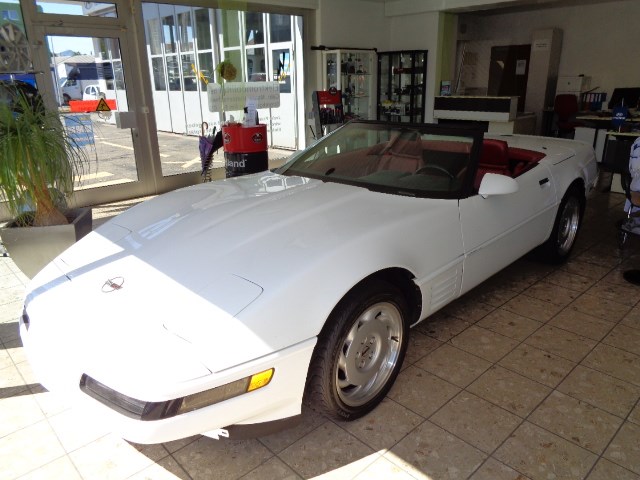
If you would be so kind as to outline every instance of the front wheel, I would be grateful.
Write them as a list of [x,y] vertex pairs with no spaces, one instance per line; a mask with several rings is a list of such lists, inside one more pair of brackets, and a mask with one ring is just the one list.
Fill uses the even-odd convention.
[[553,229],[549,238],[541,247],[541,252],[545,260],[550,263],[557,264],[564,262],[569,256],[575,244],[580,227],[584,208],[584,198],[577,187],[572,187],[567,192],[561,202],[558,210]]
[[318,411],[336,419],[353,420],[366,414],[378,405],[392,386],[398,374],[407,348],[409,325],[406,302],[401,292],[393,286],[383,281],[374,281],[366,284],[348,294],[333,312],[319,337],[310,366],[305,393],[305,402]]

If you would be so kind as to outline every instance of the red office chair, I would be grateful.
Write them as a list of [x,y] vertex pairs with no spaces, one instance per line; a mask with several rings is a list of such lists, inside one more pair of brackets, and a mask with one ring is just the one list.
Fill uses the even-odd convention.
[[554,106],[554,111],[557,116],[557,136],[570,136],[572,139],[575,132],[575,127],[584,125],[582,123],[575,120],[575,115],[578,111],[578,104],[576,95],[572,94],[560,94],[555,97]]

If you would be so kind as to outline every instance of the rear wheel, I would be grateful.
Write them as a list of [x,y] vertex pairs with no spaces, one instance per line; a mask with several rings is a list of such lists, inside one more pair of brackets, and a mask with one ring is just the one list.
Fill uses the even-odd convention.
[[389,390],[398,375],[407,347],[409,328],[406,302],[401,292],[392,285],[382,281],[373,281],[359,287],[347,295],[334,310],[320,336],[310,365],[304,400],[314,409],[336,419],[351,420],[361,417],[377,406]]
[[581,224],[584,207],[584,198],[581,193],[579,188],[573,186],[567,192],[561,202],[558,210],[553,229],[549,238],[541,247],[541,252],[546,261],[556,264],[564,262],[569,256],[575,244]]

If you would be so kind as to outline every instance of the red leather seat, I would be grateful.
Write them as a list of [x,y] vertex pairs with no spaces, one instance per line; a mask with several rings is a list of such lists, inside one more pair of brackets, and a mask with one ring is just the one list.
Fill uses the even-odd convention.
[[509,166],[508,143],[502,140],[484,139],[481,151],[479,164],[474,183],[474,189],[477,191],[485,173],[493,173],[511,176],[511,172]]

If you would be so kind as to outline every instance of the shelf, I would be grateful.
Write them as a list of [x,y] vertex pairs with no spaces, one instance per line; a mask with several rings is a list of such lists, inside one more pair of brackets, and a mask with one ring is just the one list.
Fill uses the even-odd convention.
[[[406,51],[378,52],[378,83],[377,92],[378,118],[385,117],[395,117],[401,122],[411,122],[420,123],[424,122],[424,100],[426,96],[426,83],[427,51],[423,50]],[[392,108],[395,112],[388,112],[387,108]],[[390,104],[390,107],[383,107],[384,103]]]

